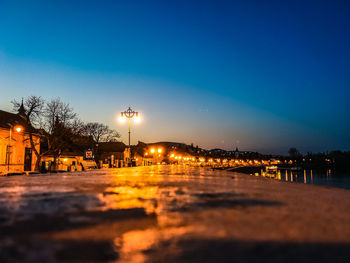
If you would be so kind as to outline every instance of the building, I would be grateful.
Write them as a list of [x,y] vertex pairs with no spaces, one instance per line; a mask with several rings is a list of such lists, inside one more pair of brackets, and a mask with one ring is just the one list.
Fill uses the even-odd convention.
[[[31,146],[29,135],[25,130],[24,109],[22,105],[17,114],[12,113],[0,110],[0,175],[4,175],[14,173],[34,172],[37,158]],[[37,151],[40,152],[40,137],[33,135],[34,146]]]
[[120,142],[101,142],[103,143],[99,143],[97,153],[99,163],[100,167],[106,167],[110,168],[115,167],[123,167],[127,165],[129,156],[129,150],[124,143]]
[[147,150],[148,152],[148,145],[145,143],[139,141],[137,145],[131,147],[132,163],[133,166],[148,166],[153,164],[154,163],[152,158],[153,157],[148,154],[146,155]]
[[77,152],[63,152],[56,160],[56,166],[52,165],[54,164],[54,156],[50,155],[44,155],[41,160],[41,168],[43,172],[48,172],[54,170],[51,168],[56,167],[55,171],[68,171],[72,172],[77,171],[83,171],[97,168],[96,162],[92,159],[88,159],[84,157],[83,153]]

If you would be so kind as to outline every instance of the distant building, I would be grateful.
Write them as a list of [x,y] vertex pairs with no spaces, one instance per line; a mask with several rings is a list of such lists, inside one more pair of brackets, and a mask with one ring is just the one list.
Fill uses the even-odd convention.
[[122,167],[126,166],[128,158],[129,158],[129,150],[124,143],[120,142],[103,142],[98,144],[98,150],[99,154],[98,159],[99,162],[101,167],[110,167],[108,168],[117,167]]
[[236,148],[233,154],[234,154],[234,158],[237,159],[239,158],[240,154],[239,149],[238,151],[238,147],[236,147]]
[[[34,171],[37,158],[33,151],[30,143],[29,136],[25,129],[24,109],[22,105],[17,114],[12,113],[0,110],[0,175],[4,175],[10,173],[17,173],[30,172]],[[40,153],[40,137],[33,135],[35,148]]]
[[147,166],[151,165],[156,162],[155,161],[149,153],[146,154],[147,151],[148,153],[148,146],[147,144],[139,141],[137,145],[131,147],[132,165],[137,166]]

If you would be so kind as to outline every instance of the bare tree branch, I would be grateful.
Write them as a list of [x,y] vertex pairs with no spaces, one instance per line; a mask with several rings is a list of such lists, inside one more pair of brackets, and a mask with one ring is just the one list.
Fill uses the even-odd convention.
[[96,143],[105,142],[116,141],[120,136],[118,132],[109,128],[108,126],[100,123],[94,122],[96,123],[87,123],[85,126],[85,135],[90,136],[91,136]]

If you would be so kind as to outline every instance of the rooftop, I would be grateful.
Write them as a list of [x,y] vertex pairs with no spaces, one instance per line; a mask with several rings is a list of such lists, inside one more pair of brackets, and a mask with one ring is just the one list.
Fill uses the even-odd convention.
[[10,127],[10,125],[16,125],[21,124],[19,125],[24,125],[24,121],[22,117],[18,114],[16,114],[0,110],[0,128],[4,128],[9,129]]

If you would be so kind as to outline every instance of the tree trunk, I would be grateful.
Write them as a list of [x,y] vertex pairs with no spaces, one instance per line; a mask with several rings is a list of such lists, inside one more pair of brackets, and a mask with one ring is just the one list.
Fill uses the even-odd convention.
[[37,158],[37,160],[35,166],[35,171],[39,171],[40,166],[40,162],[41,158],[40,154],[35,147],[35,144],[33,140],[33,135],[31,131],[29,133],[31,147],[35,154]]
[[59,161],[60,154],[55,154],[54,153],[53,158],[54,156],[53,167],[56,172],[58,169],[58,165],[59,165],[58,161]]
[[35,165],[35,171],[39,171],[40,173],[40,167],[41,155],[40,155],[36,157],[38,158],[37,159]]

